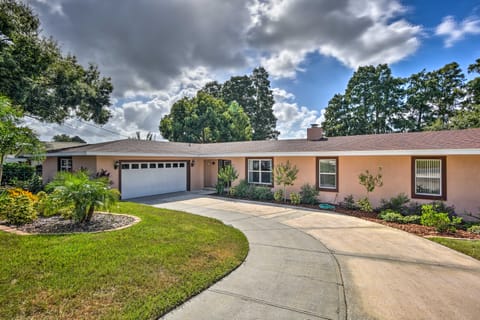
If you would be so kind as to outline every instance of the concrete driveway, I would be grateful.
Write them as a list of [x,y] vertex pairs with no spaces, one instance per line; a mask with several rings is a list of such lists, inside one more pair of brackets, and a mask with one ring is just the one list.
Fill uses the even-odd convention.
[[185,211],[218,219],[241,230],[249,239],[250,251],[245,262],[236,271],[164,317],[166,319],[478,319],[480,312],[480,262],[474,259],[422,238],[398,230],[355,218],[326,212],[319,212],[279,206],[227,200],[189,193],[165,198],[147,198],[138,201],[160,207]]

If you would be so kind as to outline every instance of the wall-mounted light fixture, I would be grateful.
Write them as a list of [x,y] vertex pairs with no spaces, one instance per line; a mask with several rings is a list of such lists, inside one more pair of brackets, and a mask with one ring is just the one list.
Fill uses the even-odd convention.
[[120,161],[116,160],[114,163],[114,168],[115,170],[118,169],[119,165],[120,165]]
[[192,160],[191,163],[191,167],[194,167],[195,163],[195,160]]

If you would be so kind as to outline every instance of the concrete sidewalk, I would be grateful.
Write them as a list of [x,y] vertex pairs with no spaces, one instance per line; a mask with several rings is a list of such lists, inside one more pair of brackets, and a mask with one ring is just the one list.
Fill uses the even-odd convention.
[[244,264],[230,275],[164,317],[166,319],[434,319],[476,319],[480,311],[480,306],[477,301],[480,290],[480,262],[476,260],[427,240],[395,229],[347,216],[280,206],[228,200],[191,194],[179,194],[174,197],[158,199],[150,198],[142,202],[165,208],[180,210],[220,219],[244,232],[250,243],[250,252]]

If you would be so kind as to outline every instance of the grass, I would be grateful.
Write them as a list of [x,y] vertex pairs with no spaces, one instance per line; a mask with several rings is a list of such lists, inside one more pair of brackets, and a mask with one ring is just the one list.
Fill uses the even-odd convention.
[[135,215],[141,218],[141,222],[127,229],[105,233],[56,236],[50,235],[21,236],[0,232],[0,319],[154,319],[206,288],[239,265],[248,254],[248,242],[241,232],[225,225],[218,220],[121,201],[112,211]]
[[433,237],[428,239],[460,252],[461,252],[474,258],[480,260],[480,240],[465,240],[453,239],[437,237]]

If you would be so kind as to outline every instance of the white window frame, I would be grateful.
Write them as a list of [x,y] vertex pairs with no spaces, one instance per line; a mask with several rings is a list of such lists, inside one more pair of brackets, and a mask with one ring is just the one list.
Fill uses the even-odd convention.
[[[248,159],[247,164],[247,180],[249,184],[264,185],[269,186],[273,185],[273,159],[263,159],[257,158],[259,159]],[[250,173],[253,172],[258,172],[259,174],[259,182],[255,182],[250,180]],[[262,170],[261,161],[266,161],[270,162],[270,170]],[[266,173],[266,172],[270,173],[270,181],[266,182],[262,182],[262,173]],[[260,168],[257,170],[253,170],[253,162],[255,161],[259,162],[258,168]]]
[[[414,164],[415,162],[414,171],[414,194],[418,196],[439,197],[444,196],[443,183],[443,178],[442,174],[443,170],[443,162],[441,158],[416,158]],[[439,193],[417,192],[417,180],[418,178],[438,179],[439,189]],[[435,176],[432,172],[429,173],[419,174],[418,170],[418,166],[417,166],[419,162],[427,162],[425,161],[439,163],[438,172]]]
[[[333,157],[331,158],[318,158],[318,164],[317,162],[318,168],[318,188],[322,190],[328,190],[337,191],[338,189],[338,176],[337,178],[338,172],[338,158]],[[322,172],[320,163],[323,161],[333,161],[331,160],[335,161],[335,173],[327,172]],[[335,177],[334,182],[335,180],[335,184],[332,188],[332,186],[321,185],[321,177],[322,175],[326,175],[333,176]]]
[[72,172],[73,168],[73,162],[72,158],[60,158],[59,161],[59,171],[66,172]]

